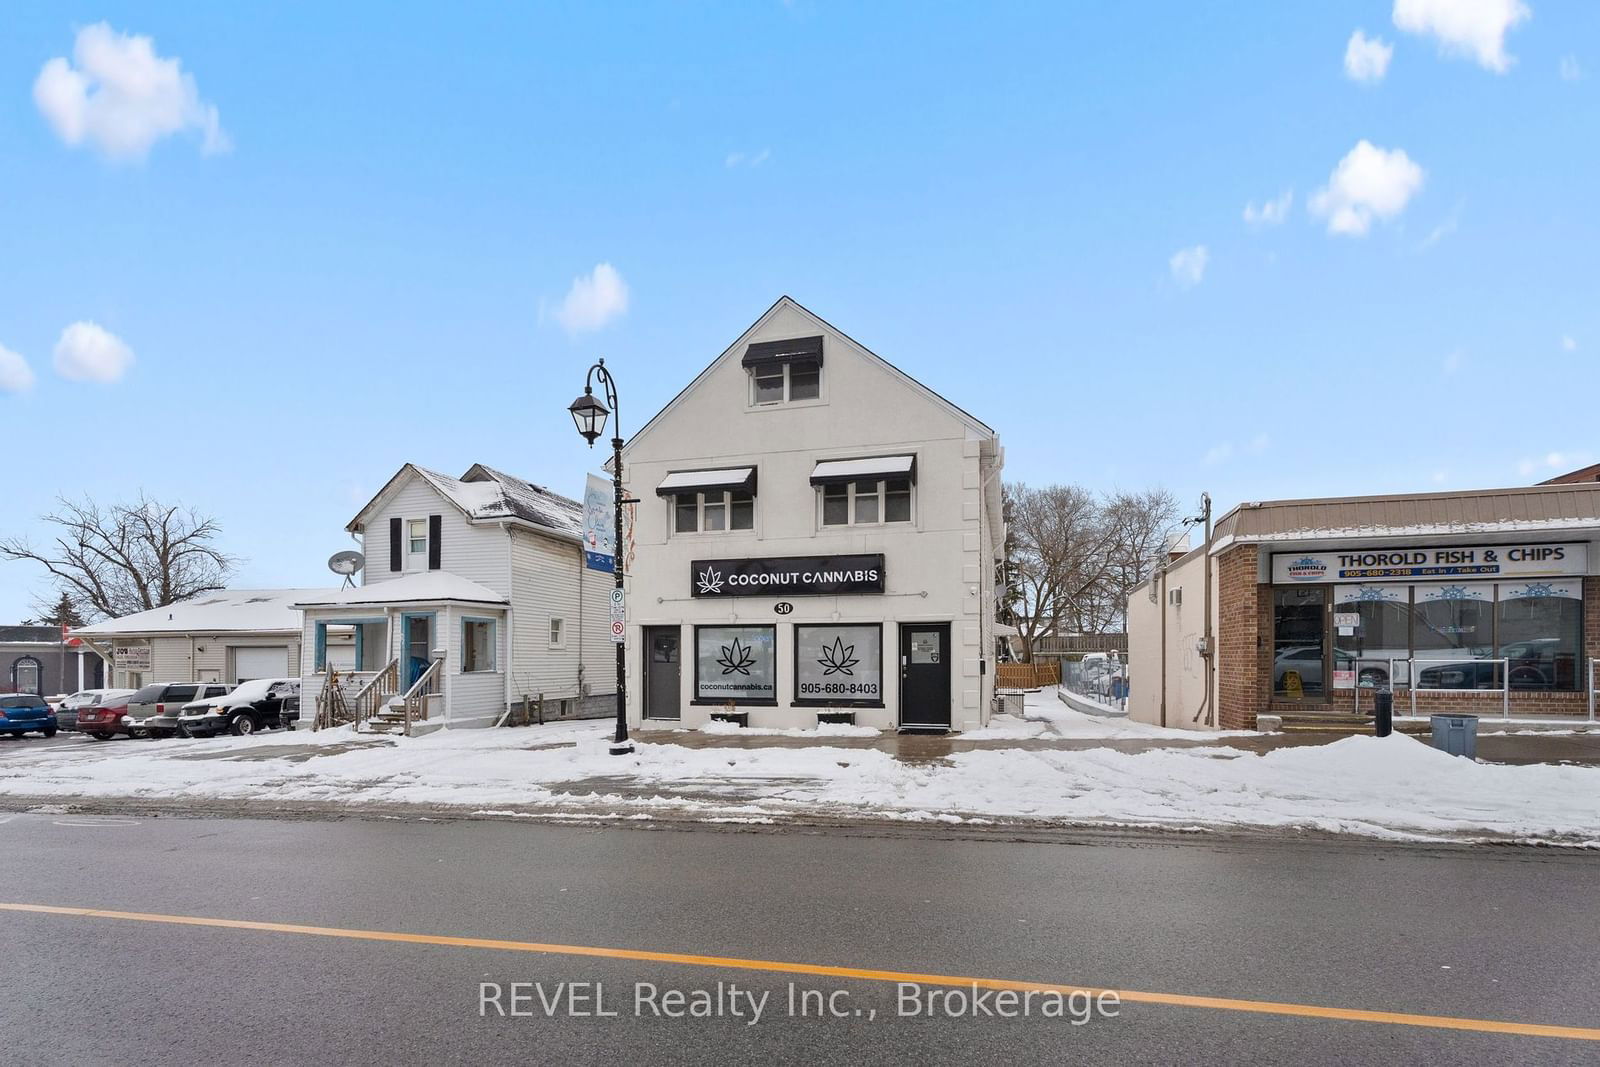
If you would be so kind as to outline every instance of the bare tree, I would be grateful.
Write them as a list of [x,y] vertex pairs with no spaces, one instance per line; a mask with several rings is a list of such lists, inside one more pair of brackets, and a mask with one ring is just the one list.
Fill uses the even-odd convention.
[[136,502],[102,506],[87,498],[80,502],[60,497],[58,510],[41,517],[57,529],[50,546],[38,547],[21,537],[0,538],[0,559],[32,561],[45,567],[54,586],[84,618],[118,617],[195,597],[201,593],[221,589],[238,561],[213,545],[220,529],[215,520],[183,506],[164,504],[141,494]]
[[1178,522],[1177,502],[1170,492],[1161,487],[1140,492],[1116,492],[1104,501],[1103,513],[1110,532],[1108,565],[1104,583],[1107,602],[1111,610],[1103,622],[1107,631],[1121,631],[1126,629],[1126,605],[1132,589],[1150,576],[1165,551],[1168,537]]
[[1176,505],[1170,493],[1160,488],[1138,492],[1116,492],[1100,498],[1080,487],[1058,485],[1036,488],[1013,482],[1005,487],[1008,525],[1007,562],[1008,584],[1002,619],[1018,627],[1026,658],[1031,658],[1038,637],[1058,632],[1093,633],[1121,632],[1125,627],[1125,610],[1128,591],[1151,574],[1176,519]]
[[1077,486],[1054,485],[1036,489],[1017,482],[1006,487],[1011,509],[1010,528],[1015,556],[1013,565],[1020,602],[1014,607],[1025,656],[1031,659],[1036,639],[1060,628],[1064,619],[1075,621],[1075,609],[1085,594],[1104,576],[1107,533],[1094,495]]

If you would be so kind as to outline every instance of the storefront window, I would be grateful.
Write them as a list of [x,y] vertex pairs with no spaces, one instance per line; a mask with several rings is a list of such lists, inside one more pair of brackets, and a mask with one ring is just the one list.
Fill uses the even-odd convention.
[[1293,700],[1322,696],[1324,692],[1324,649],[1326,592],[1322,587],[1293,587],[1274,589],[1274,652],[1273,685],[1275,697]]
[[1410,657],[1410,587],[1406,585],[1337,586],[1335,594],[1334,638],[1335,658],[1332,688],[1347,689],[1359,685],[1365,688],[1378,688],[1402,682],[1406,677],[1404,664],[1393,662],[1393,672],[1397,677],[1391,678],[1391,661],[1403,661]]
[[776,704],[776,638],[774,626],[702,626],[696,628],[696,701],[709,703]]
[[1498,620],[1499,657],[1508,660],[1509,686],[1514,690],[1569,691],[1583,688],[1581,580],[1504,583],[1499,589]]
[[1412,640],[1416,666],[1416,686],[1422,689],[1496,689],[1502,687],[1497,664],[1488,661],[1495,659],[1493,589],[1490,583],[1415,585]]
[[796,679],[795,704],[856,705],[882,706],[882,627],[878,625],[797,625],[795,629]]

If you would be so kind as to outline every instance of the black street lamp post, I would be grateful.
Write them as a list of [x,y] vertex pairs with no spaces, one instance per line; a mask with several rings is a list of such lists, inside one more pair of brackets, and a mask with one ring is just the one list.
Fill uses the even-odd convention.
[[[617,420],[612,427],[614,507],[613,564],[616,591],[624,589],[624,560],[622,534],[624,497],[622,459],[623,440],[620,434],[620,415],[616,387],[612,376],[601,359],[588,371],[584,394],[568,406],[579,433],[587,440],[591,448],[603,433],[608,412],[607,406],[593,395],[593,385],[597,376],[603,387],[610,412],[617,413]],[[629,755],[634,750],[627,728],[625,685],[626,663],[625,642],[620,640],[616,642],[616,719],[615,736],[609,752],[614,755]]]

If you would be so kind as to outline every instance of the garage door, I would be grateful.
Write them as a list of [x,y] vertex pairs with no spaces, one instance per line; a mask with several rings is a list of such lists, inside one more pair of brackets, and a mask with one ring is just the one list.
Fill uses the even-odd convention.
[[288,650],[286,646],[271,647],[237,647],[233,649],[234,658],[235,682],[240,683],[255,679],[288,677]]

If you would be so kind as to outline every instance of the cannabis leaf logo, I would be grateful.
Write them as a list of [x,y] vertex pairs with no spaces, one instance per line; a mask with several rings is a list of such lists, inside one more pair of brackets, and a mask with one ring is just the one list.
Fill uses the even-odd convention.
[[837,673],[853,677],[852,667],[858,664],[859,660],[853,657],[854,645],[844,645],[842,638],[836,638],[832,644],[824,646],[817,663],[824,668],[823,675],[825,676]]
[[737,636],[729,646],[720,646],[721,655],[716,662],[723,667],[722,674],[727,675],[735,673],[746,676],[750,676],[750,667],[755,662],[750,646],[743,646]]
[[717,570],[712,567],[708,567],[697,576],[698,591],[703,594],[713,594],[720,593],[723,587],[723,578]]

